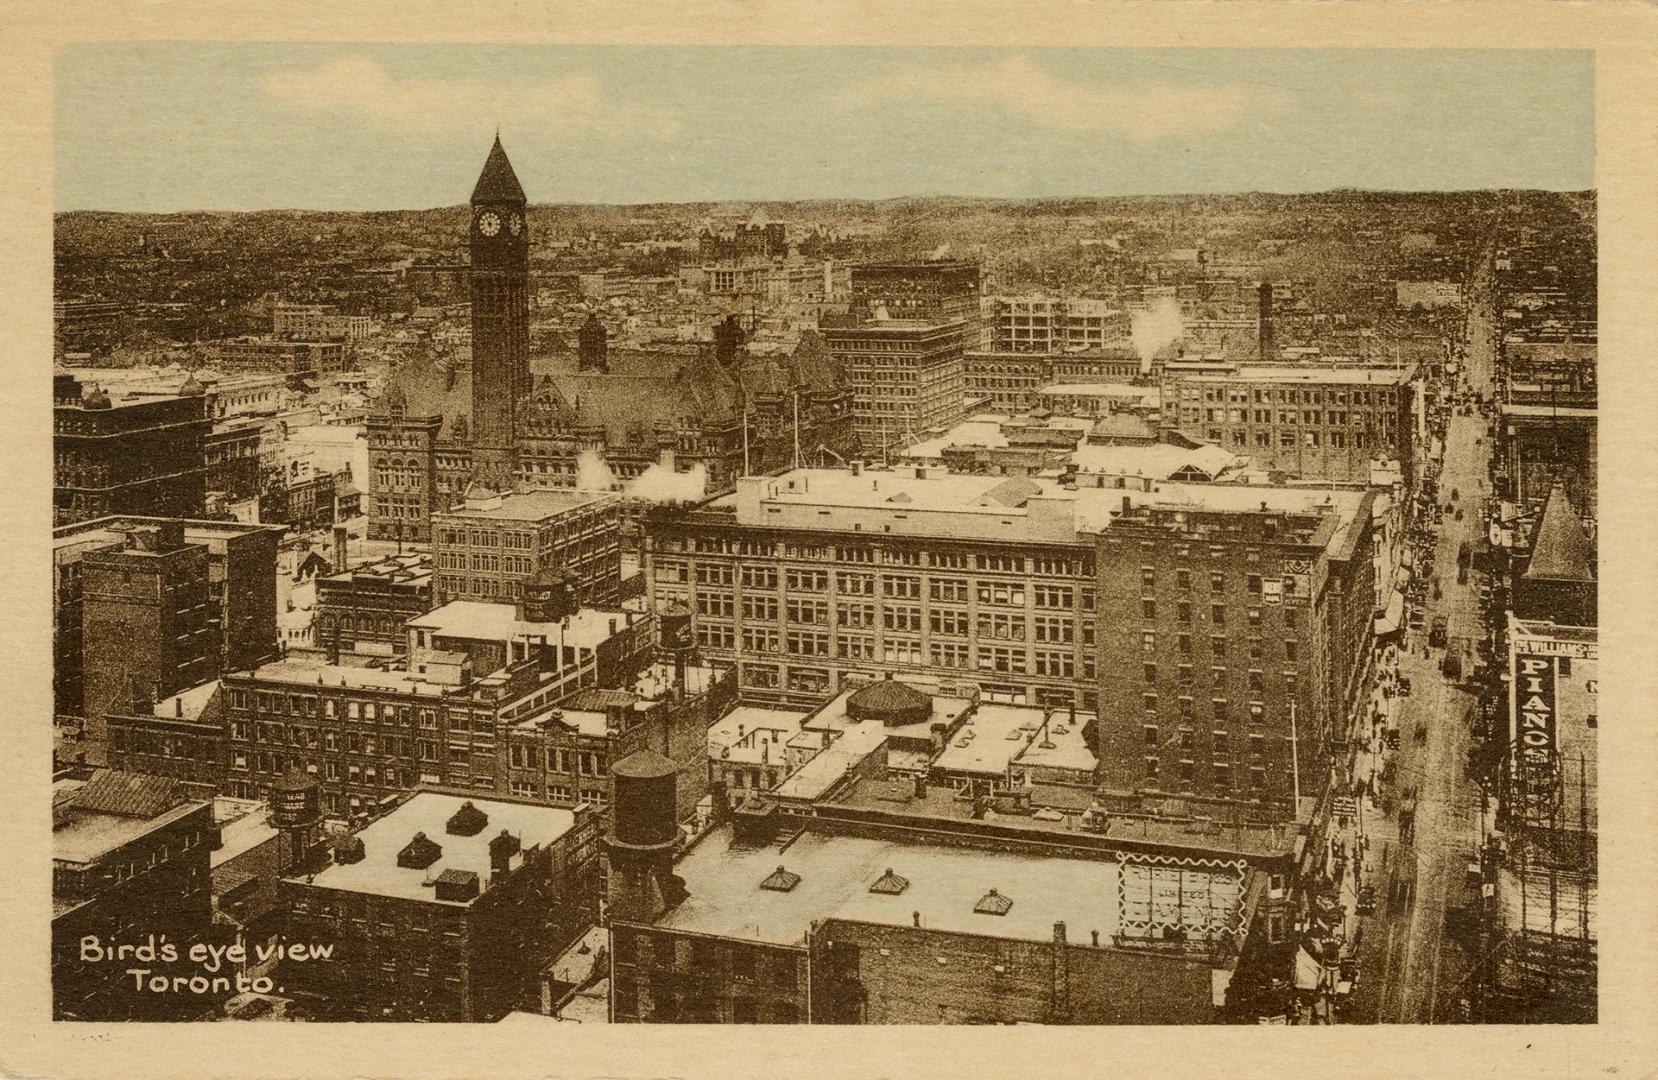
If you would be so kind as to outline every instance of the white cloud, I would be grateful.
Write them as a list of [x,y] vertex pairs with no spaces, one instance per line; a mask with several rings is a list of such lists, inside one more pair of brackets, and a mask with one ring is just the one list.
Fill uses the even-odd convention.
[[1033,123],[1059,130],[1084,133],[1118,131],[1142,142],[1227,129],[1257,110],[1276,108],[1281,100],[1277,94],[1239,84],[1211,87],[1151,84],[1129,89],[1096,89],[1058,79],[1024,54],[984,63],[963,62],[946,68],[919,69],[849,85],[838,96],[842,106],[863,107],[898,100],[920,100],[1000,107]]
[[348,55],[312,68],[279,70],[266,76],[261,87],[268,98],[282,106],[316,113],[353,114],[399,129],[402,133],[447,135],[485,125],[521,126],[537,133],[613,136],[642,134],[666,142],[679,135],[680,123],[672,110],[610,99],[596,76],[579,71],[555,77],[509,83],[472,78],[443,78],[391,75],[375,61],[360,55]]

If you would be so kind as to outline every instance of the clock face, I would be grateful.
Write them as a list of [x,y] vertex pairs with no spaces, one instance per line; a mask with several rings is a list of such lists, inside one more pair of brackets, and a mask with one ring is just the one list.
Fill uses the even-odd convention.
[[517,236],[523,231],[524,225],[523,215],[515,214],[510,219],[509,224],[509,228],[512,235]]
[[501,225],[500,217],[492,212],[485,212],[479,216],[477,220],[479,231],[486,236],[494,236],[499,232]]

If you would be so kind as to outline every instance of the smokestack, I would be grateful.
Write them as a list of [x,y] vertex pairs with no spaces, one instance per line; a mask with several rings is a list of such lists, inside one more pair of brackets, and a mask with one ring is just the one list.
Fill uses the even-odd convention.
[[1259,287],[1258,344],[1259,360],[1268,361],[1276,359],[1276,352],[1273,322],[1273,290],[1270,282],[1262,282]]
[[333,541],[334,549],[333,568],[335,573],[340,573],[348,569],[347,559],[348,555],[348,531],[346,527],[341,525],[336,525],[333,530]]

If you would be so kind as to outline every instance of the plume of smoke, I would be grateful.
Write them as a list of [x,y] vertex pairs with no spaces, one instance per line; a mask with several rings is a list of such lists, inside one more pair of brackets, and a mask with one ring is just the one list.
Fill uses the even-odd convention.
[[1131,331],[1132,343],[1141,361],[1142,373],[1149,371],[1151,362],[1157,352],[1182,337],[1184,333],[1184,326],[1177,301],[1165,297],[1155,302],[1149,309],[1134,313],[1131,320]]
[[688,471],[680,472],[662,462],[652,465],[626,486],[626,494],[630,497],[659,503],[690,502],[702,499],[706,495],[707,471],[702,464],[693,465]]
[[584,450],[578,457],[576,472],[576,487],[581,490],[594,491],[611,491],[617,488],[617,478],[597,450]]
[[929,257],[930,261],[935,261],[942,260],[948,253],[951,247],[950,242],[945,242],[932,251]]

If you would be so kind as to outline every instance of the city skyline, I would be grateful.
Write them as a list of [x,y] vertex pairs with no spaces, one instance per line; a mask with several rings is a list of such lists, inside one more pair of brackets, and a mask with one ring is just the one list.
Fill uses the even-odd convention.
[[55,209],[141,212],[418,209],[454,205],[478,150],[498,126],[534,204],[609,204],[784,201],[949,196],[1021,199],[1364,189],[1414,191],[1513,188],[1580,190],[1594,186],[1593,53],[1569,50],[1303,50],[229,45],[131,42],[73,46],[60,52],[55,77]]

